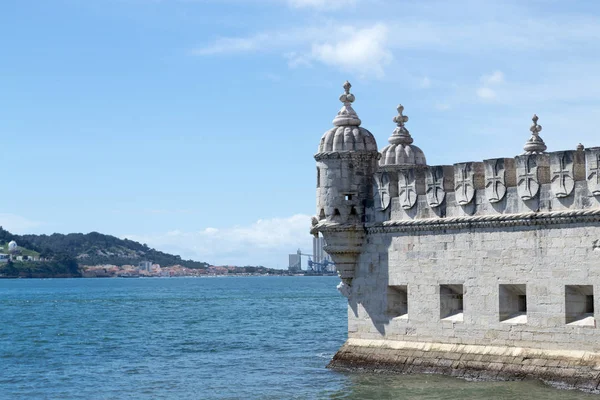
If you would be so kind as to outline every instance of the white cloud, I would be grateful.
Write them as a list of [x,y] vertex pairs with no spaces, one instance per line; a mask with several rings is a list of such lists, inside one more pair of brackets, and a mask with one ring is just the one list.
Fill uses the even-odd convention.
[[192,50],[191,53],[194,55],[204,56],[231,53],[238,53],[253,52],[258,50],[261,48],[261,44],[266,43],[270,40],[270,34],[262,33],[250,37],[218,38],[213,44]]
[[324,27],[293,30],[278,32],[262,33],[247,37],[227,38],[219,38],[212,44],[192,50],[190,54],[202,56],[259,52],[280,51],[287,60],[289,68],[308,67],[317,62],[337,68],[345,72],[355,73],[362,77],[375,77],[380,78],[384,76],[384,68],[393,58],[392,54],[388,47],[389,28],[384,24],[379,23],[366,27],[329,25]]
[[492,73],[487,75],[483,75],[480,79],[483,84],[484,85],[476,89],[476,93],[479,98],[485,100],[492,100],[497,98],[497,94],[496,90],[492,89],[493,86],[497,87],[505,83],[504,75],[501,71],[497,70]]
[[491,100],[496,98],[497,96],[496,92],[492,89],[488,87],[481,87],[476,90],[476,92],[477,96],[482,99],[487,100]]
[[305,67],[312,67],[312,62],[311,64],[310,58],[305,55],[302,55],[295,52],[290,52],[285,54],[284,53],[284,57],[289,60],[288,61],[288,65],[290,68]]
[[289,5],[295,8],[312,8],[320,10],[336,10],[344,7],[348,7],[356,5],[356,0],[288,0]]
[[491,74],[482,76],[481,81],[486,85],[492,85],[504,83],[504,75],[501,71],[497,70],[498,71],[495,71]]
[[7,213],[0,213],[0,226],[12,233],[21,234],[32,233],[29,231],[33,228],[39,227],[42,223],[37,221],[31,220],[21,216],[13,214]]
[[[493,52],[553,51],[570,50],[582,45],[586,47],[600,39],[600,24],[594,15],[576,14],[547,14],[533,19],[528,16],[533,6],[512,1],[502,1],[495,3],[464,1],[448,3],[434,2],[435,6],[421,2],[411,3],[347,0],[272,0],[295,8],[338,9],[350,6],[358,11],[351,19],[355,29],[371,25],[378,20],[377,25],[386,26],[389,31],[386,35],[395,39],[388,44],[391,50],[423,50],[459,54],[474,54],[481,56]],[[283,53],[294,52],[302,53],[302,47],[318,43],[320,37],[341,42],[338,26],[349,26],[342,9],[337,19],[325,21],[297,22],[289,28],[263,32],[256,32],[242,37],[222,37],[207,45],[192,51],[193,55],[207,55],[280,50],[284,44]],[[396,17],[400,11],[403,18],[399,21]],[[247,0],[258,4],[258,0]],[[503,78],[499,75],[491,78]]]
[[284,54],[296,52],[299,48],[305,47],[325,34],[333,32],[331,26],[319,27],[308,26],[310,27],[293,28],[286,30],[262,32],[246,36],[232,37],[220,37],[210,44],[190,50],[190,55],[205,56],[267,52],[273,52],[282,51]]
[[376,77],[380,78],[384,76],[384,66],[388,64],[393,58],[391,52],[387,49],[388,29],[384,24],[377,24],[370,28],[356,29],[353,27],[346,27],[342,28],[343,37],[336,40],[313,44],[311,54],[312,58],[345,71],[357,73],[362,76],[374,75]]
[[440,111],[446,111],[450,109],[452,107],[449,104],[445,103],[437,103],[435,106],[436,109]]
[[123,237],[143,243],[160,250],[180,255],[185,259],[189,258],[218,265],[260,265],[277,268],[287,268],[288,254],[293,253],[299,248],[308,253],[312,253],[312,239],[309,233],[310,225],[310,216],[298,214],[285,218],[262,219],[246,226],[238,226],[223,228],[208,227],[199,231],[186,232],[175,230],[161,234],[149,235],[127,235]]

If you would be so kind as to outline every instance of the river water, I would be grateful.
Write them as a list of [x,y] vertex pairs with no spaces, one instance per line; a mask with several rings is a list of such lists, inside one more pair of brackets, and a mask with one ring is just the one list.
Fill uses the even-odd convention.
[[223,278],[197,278],[0,280],[0,399],[396,399],[590,399],[599,397],[573,391],[560,391],[536,382],[468,382],[453,378],[429,375],[399,376],[339,373],[324,368],[346,337],[346,302],[336,289],[337,277],[227,277]]

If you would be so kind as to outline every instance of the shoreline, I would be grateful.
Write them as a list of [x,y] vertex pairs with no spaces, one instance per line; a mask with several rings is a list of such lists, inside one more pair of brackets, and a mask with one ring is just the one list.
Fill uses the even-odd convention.
[[600,353],[581,351],[558,350],[476,345],[457,345],[423,342],[408,342],[389,340],[348,339],[331,360],[327,368],[339,371],[356,371],[395,374],[435,374],[455,377],[473,381],[512,381],[537,380],[559,389],[574,389],[593,394],[600,394]]
[[10,280],[33,279],[97,279],[103,280],[124,279],[157,279],[192,278],[196,279],[198,278],[202,279],[209,278],[223,278],[246,277],[274,277],[278,278],[285,277],[334,277],[338,275],[290,275],[268,274],[232,274],[230,275],[206,275],[174,276],[169,277],[163,276],[150,276],[128,277],[101,277],[63,276],[56,277],[52,276],[44,277],[8,277],[0,276],[0,280]]

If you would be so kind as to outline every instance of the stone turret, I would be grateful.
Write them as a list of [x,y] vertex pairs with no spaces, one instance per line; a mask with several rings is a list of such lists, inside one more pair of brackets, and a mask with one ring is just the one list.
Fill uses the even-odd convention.
[[372,134],[366,129],[360,126],[361,121],[352,107],[355,97],[350,91],[351,84],[346,81],[340,101],[344,104],[333,121],[334,127],[323,134],[315,159],[317,163],[317,216],[313,221],[313,233],[322,232],[326,242],[325,251],[330,254],[338,269],[339,274],[345,287],[341,291],[348,289],[354,274],[356,258],[360,252],[365,233],[364,224],[367,219],[365,210],[373,204],[373,179],[379,156],[376,142]]
[[409,118],[403,114],[404,108],[401,104],[397,108],[398,114],[392,120],[398,125],[388,140],[389,144],[381,150],[382,157],[379,162],[379,166],[403,166],[426,165],[426,159],[422,150],[418,147],[412,144],[414,141],[405,125]]
[[424,153],[420,148],[412,144],[414,140],[405,125],[409,117],[403,114],[404,108],[401,104],[397,106],[398,115],[392,119],[397,126],[388,140],[389,144],[382,149],[378,172],[375,177],[375,211],[386,211],[386,215],[390,213],[388,209],[392,198],[399,197],[400,206],[404,209],[410,209],[417,200],[417,196],[426,193],[422,178],[425,172],[426,160]]

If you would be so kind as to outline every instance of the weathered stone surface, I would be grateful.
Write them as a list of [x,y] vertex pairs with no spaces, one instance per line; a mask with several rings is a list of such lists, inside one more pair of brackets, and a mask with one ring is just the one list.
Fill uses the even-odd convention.
[[389,173],[385,172],[381,172],[374,175],[375,180],[374,193],[374,206],[376,210],[381,211],[385,210],[389,207],[391,199],[390,194],[390,180]]
[[587,182],[590,192],[595,196],[600,196],[600,147],[591,148],[585,149],[585,154],[587,166]]
[[408,170],[399,171],[398,176],[398,189],[399,193],[400,203],[403,209],[409,209],[413,207],[416,203],[417,199],[417,190],[415,176],[415,171],[412,169],[406,169]]
[[454,190],[454,181],[453,166],[429,166],[426,171],[426,189],[427,201],[430,207],[435,208],[441,206],[444,201],[446,192]]
[[[514,348],[523,356],[514,358],[502,347],[494,346],[460,345],[450,347],[442,343],[428,343],[376,340],[349,339],[331,360],[328,368],[343,370],[355,370],[398,373],[429,373],[449,375],[474,380],[513,380],[536,379],[563,389],[577,389],[592,393],[600,393],[600,377],[597,371],[600,367],[600,353],[586,353],[583,358],[578,352],[541,350],[525,348]],[[568,368],[569,362],[576,362],[575,366]],[[416,352],[419,357],[412,357]]]
[[484,160],[485,170],[485,185],[486,195],[489,202],[494,203],[500,202],[506,194],[508,185],[512,187],[516,186],[515,172],[515,166],[514,159],[501,158],[497,159]]
[[535,154],[542,154],[546,151],[547,147],[542,138],[538,135],[542,130],[542,126],[537,123],[539,119],[535,113],[532,118],[533,123],[530,129],[532,134],[529,140],[525,143],[524,150],[524,155]]
[[576,151],[561,151],[550,153],[550,163],[551,185],[552,191],[556,197],[561,198],[570,196],[573,192],[576,180],[583,180],[585,168],[583,153]]
[[[367,207],[373,208],[373,194],[377,164],[380,155],[377,151],[377,145],[371,133],[360,126],[361,121],[352,107],[355,97],[350,91],[351,84],[347,81],[344,85],[344,92],[340,97],[343,106],[333,121],[335,127],[323,135],[318,152],[315,156],[317,163],[317,223],[311,228],[312,234],[322,233],[326,241],[325,251],[331,256],[344,283],[349,287],[355,274],[356,262],[365,238],[364,224],[367,218]],[[344,225],[344,229],[323,229],[318,226],[324,224]],[[343,287],[343,292],[351,294],[347,287]]]
[[469,204],[474,198],[476,190],[484,188],[484,170],[483,163],[479,162],[469,162],[463,163],[454,164],[454,173],[455,198],[457,203],[462,206]]
[[388,140],[389,144],[381,150],[381,157],[379,162],[380,166],[393,166],[426,165],[426,159],[422,150],[413,144],[413,139],[405,125],[408,120],[408,116],[403,115],[404,107],[399,104],[397,108],[398,113],[392,121],[398,125]]
[[534,198],[538,195],[541,185],[545,183],[549,183],[549,160],[547,154],[534,154],[530,155],[524,155],[516,157],[517,185],[518,192],[522,200],[530,200]]

